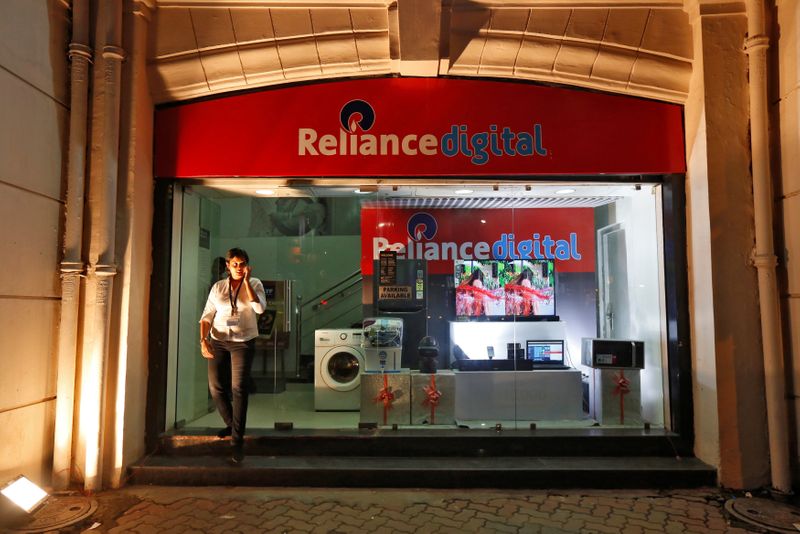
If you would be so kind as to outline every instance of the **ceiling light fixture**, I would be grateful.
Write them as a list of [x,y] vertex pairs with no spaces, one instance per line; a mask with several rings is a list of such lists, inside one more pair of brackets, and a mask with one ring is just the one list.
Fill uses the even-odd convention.
[[378,192],[378,186],[375,184],[365,184],[360,186],[355,190],[353,191],[357,194],[365,194],[374,193]]
[[558,195],[563,195],[573,193],[575,192],[575,189],[571,188],[566,188],[564,189],[560,189],[554,192]]
[[274,195],[276,190],[272,189],[259,189],[255,191],[257,195],[267,196]]
[[473,190],[469,189],[459,189],[455,191],[455,194],[460,195],[465,195],[473,193]]

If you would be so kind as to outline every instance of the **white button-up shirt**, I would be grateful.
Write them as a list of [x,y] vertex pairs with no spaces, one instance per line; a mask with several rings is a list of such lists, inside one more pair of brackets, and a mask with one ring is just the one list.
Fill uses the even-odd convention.
[[246,290],[240,286],[237,297],[237,307],[238,325],[229,326],[228,321],[232,314],[231,298],[237,291],[231,291],[231,279],[229,277],[215,283],[211,288],[200,322],[208,322],[212,324],[211,338],[222,341],[248,341],[258,336],[257,315],[264,312],[266,305],[266,297],[262,282],[258,278],[250,277],[250,284],[255,294],[257,301],[245,302],[247,298]]

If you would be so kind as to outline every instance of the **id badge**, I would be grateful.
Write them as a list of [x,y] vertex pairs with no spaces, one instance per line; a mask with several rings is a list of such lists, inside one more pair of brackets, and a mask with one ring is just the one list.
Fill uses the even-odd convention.
[[226,324],[228,327],[232,327],[239,326],[239,316],[237,315],[233,315],[235,316],[230,316],[226,317]]

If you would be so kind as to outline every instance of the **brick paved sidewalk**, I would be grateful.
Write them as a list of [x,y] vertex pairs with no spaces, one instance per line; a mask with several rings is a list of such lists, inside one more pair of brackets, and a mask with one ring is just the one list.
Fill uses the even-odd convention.
[[311,488],[236,488],[130,487],[98,494],[99,510],[71,532],[122,533],[203,533],[312,532],[429,533],[497,532],[522,533],[704,533],[714,532],[745,533],[749,531],[729,525],[723,513],[724,498],[718,490],[573,490],[569,491],[515,490],[422,490]]

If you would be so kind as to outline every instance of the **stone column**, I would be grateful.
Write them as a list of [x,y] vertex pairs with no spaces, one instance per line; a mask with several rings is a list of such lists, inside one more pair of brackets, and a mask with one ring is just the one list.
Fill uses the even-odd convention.
[[53,458],[53,486],[58,489],[65,489],[71,481],[74,402],[81,278],[84,268],[82,253],[84,196],[86,175],[86,161],[88,120],[88,99],[92,53],[89,43],[89,0],[74,0],[72,4],[72,39],[68,54],[71,62],[69,155],[65,212],[64,255],[60,266],[61,284],[61,308],[59,333],[57,387]]
[[89,265],[87,276],[80,399],[80,429],[84,451],[84,490],[94,491],[102,488],[103,470],[102,455],[104,436],[103,427],[108,347],[111,318],[111,305],[114,277],[117,273],[115,262],[115,245],[119,142],[120,83],[122,63],[125,54],[121,47],[122,31],[122,0],[108,0],[98,4],[96,49],[100,51],[94,82],[92,129],[92,149],[90,163],[89,206]]
[[[700,458],[718,465],[721,485],[733,488],[752,488],[769,482],[769,469],[764,372],[762,355],[758,284],[751,260],[755,237],[752,182],[750,173],[749,114],[747,59],[742,46],[747,29],[747,18],[741,3],[716,4],[695,0],[687,3],[693,24],[694,44],[694,72],[686,108],[686,130],[689,168],[687,187],[690,246],[690,298],[692,302],[693,356],[696,451]],[[718,443],[709,428],[716,426]]]

